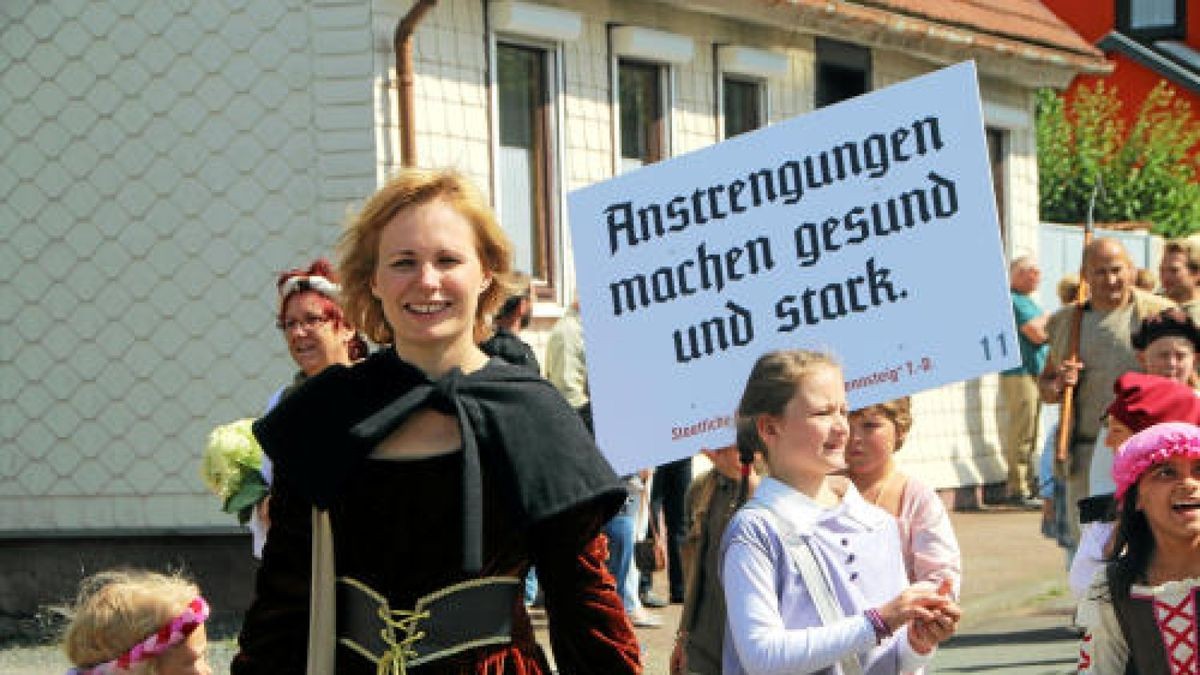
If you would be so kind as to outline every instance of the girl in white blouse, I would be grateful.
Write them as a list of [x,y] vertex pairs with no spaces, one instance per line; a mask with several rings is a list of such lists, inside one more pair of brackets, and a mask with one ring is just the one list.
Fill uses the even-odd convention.
[[928,583],[907,584],[895,521],[889,514],[865,502],[848,479],[829,475],[845,468],[844,454],[848,437],[847,407],[842,371],[830,355],[802,350],[787,350],[764,354],[753,367],[738,410],[738,445],[745,463],[757,452],[764,453],[768,472],[751,499],[734,517],[723,539],[722,578],[729,613],[722,671],[728,675],[782,673],[892,674],[922,669],[936,645],[954,633],[960,614],[947,581],[940,589]]

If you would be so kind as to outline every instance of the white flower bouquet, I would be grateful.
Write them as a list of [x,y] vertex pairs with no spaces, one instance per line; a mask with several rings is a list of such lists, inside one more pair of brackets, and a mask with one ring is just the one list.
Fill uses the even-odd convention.
[[263,452],[250,428],[254,420],[247,418],[216,427],[210,432],[202,460],[200,473],[207,487],[222,500],[222,511],[236,515],[243,525],[248,521],[254,507],[268,494],[269,489],[261,473]]

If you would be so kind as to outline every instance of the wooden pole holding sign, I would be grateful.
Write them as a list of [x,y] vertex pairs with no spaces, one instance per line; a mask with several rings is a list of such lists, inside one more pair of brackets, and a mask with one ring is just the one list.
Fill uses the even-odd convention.
[[[1086,251],[1092,240],[1094,227],[1093,218],[1094,207],[1098,192],[1103,188],[1099,175],[1089,203],[1088,214],[1085,224],[1078,285],[1074,302],[1074,308],[1068,345],[1067,361],[1078,361],[1083,313],[1088,297],[1088,291],[1086,279]],[[1067,461],[1070,451],[1070,440],[1073,429],[1074,393],[1077,383],[1065,384],[1062,393],[1058,434],[1056,440],[1056,461],[1063,462]]]

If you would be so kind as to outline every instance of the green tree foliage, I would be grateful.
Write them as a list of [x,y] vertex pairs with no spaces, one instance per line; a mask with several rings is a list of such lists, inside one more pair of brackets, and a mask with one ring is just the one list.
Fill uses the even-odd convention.
[[1097,178],[1104,184],[1094,206],[1094,222],[1150,221],[1153,232],[1171,238],[1200,231],[1200,163],[1187,152],[1200,141],[1200,124],[1187,101],[1180,99],[1161,81],[1145,99],[1132,125],[1127,125],[1120,116],[1121,105],[1114,88],[1099,81],[1094,87],[1080,87],[1073,101],[1065,103],[1062,97],[1049,89],[1038,92],[1036,127],[1038,151],[1040,218],[1054,222],[1084,222]]

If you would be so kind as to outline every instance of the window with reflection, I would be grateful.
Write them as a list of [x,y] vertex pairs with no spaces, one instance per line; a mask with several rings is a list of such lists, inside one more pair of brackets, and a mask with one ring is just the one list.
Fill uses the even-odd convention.
[[534,286],[540,296],[552,296],[554,229],[557,211],[556,162],[554,126],[555,117],[550,75],[553,71],[554,53],[546,49],[502,42],[497,45],[497,66],[498,132],[499,136],[498,181],[501,224],[513,242],[515,268],[529,273],[538,283]]
[[722,80],[722,100],[724,119],[724,138],[730,138],[746,132],[760,128],[765,123],[765,85],[759,81],[726,75]]
[[1118,0],[1116,22],[1118,30],[1138,39],[1146,40],[1172,38],[1184,38],[1186,34],[1186,15],[1187,3],[1183,0]]
[[665,138],[666,133],[663,88],[663,67],[656,64],[621,59],[618,65],[618,100],[621,162],[619,167],[622,172],[662,160],[666,155]]

